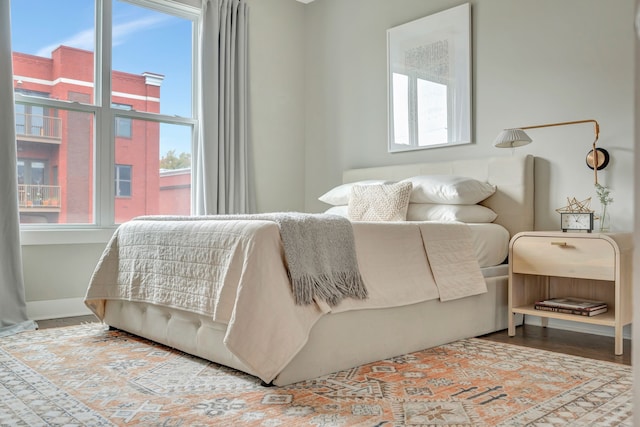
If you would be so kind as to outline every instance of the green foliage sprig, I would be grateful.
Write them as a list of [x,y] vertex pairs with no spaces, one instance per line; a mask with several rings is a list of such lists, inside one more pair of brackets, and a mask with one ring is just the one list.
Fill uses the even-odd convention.
[[610,191],[608,187],[600,185],[601,184],[597,183],[595,184],[596,192],[602,206],[606,206],[614,201],[613,200],[613,199],[610,195]]

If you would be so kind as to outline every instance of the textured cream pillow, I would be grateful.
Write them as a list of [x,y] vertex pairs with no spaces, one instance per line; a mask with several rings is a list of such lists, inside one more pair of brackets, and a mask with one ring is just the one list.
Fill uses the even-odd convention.
[[318,198],[318,200],[328,204],[336,206],[343,205],[347,205],[350,197],[351,191],[354,185],[373,185],[390,183],[389,181],[381,180],[365,180],[343,184],[333,188]]
[[467,177],[448,175],[424,175],[420,176],[416,176],[406,179],[400,182],[410,182],[414,185],[410,200],[411,203],[454,204],[460,204],[471,205],[476,204],[494,194],[497,188],[494,185]]
[[351,221],[405,221],[412,187],[410,182],[362,186],[356,185],[352,187],[348,205],[348,216]]

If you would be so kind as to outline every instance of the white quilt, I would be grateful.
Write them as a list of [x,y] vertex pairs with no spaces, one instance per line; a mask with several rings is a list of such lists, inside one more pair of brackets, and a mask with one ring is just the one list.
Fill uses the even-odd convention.
[[[304,345],[312,326],[321,316],[330,312],[406,305],[437,298],[447,300],[486,292],[486,285],[474,257],[467,227],[461,224],[413,223],[353,223],[358,264],[369,294],[368,300],[346,299],[333,308],[320,301],[313,305],[301,306],[294,303],[286,268],[278,226],[274,222],[257,220],[232,221],[131,221],[119,227],[104,252],[92,276],[85,300],[86,305],[100,318],[104,318],[104,300],[113,299],[148,302],[200,313],[227,325],[224,343],[254,374],[269,383],[289,362]],[[428,261],[434,263],[433,274]],[[458,267],[461,260],[465,268]]]

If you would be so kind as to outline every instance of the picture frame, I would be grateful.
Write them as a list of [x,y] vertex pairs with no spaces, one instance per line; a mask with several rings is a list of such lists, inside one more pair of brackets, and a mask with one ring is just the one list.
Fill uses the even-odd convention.
[[471,143],[472,126],[471,109],[471,6],[467,3],[459,6],[394,27],[387,30],[388,120],[388,152],[395,152],[451,146]]

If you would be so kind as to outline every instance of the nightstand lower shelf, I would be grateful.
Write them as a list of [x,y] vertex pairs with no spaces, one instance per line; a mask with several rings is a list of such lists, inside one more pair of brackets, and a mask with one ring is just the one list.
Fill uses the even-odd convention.
[[540,310],[536,310],[533,305],[514,307],[511,312],[520,314],[538,316],[542,318],[550,318],[585,323],[615,327],[615,313],[609,311],[595,316],[585,316]]

